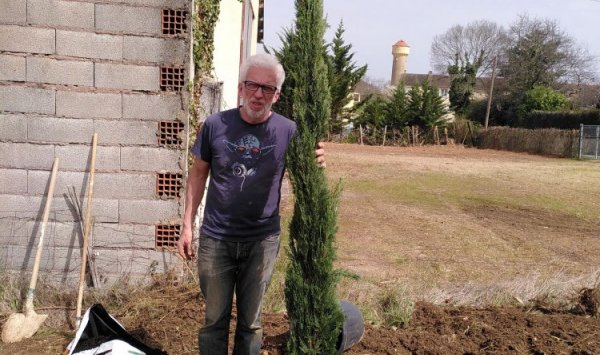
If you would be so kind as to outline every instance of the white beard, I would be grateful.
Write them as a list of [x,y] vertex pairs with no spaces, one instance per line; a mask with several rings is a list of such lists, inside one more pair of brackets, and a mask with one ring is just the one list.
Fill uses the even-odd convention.
[[256,111],[252,110],[250,106],[245,104],[243,104],[242,108],[247,115],[253,120],[260,120],[264,118],[270,112],[272,105],[273,104],[267,104],[260,110]]

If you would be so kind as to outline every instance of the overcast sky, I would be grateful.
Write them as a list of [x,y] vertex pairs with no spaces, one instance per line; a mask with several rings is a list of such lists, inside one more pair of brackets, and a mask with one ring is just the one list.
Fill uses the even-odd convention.
[[[456,0],[452,1],[432,0],[409,1],[405,0],[324,0],[325,13],[331,27],[325,36],[328,42],[342,19],[346,30],[344,38],[346,42],[352,44],[357,64],[368,64],[367,76],[373,80],[390,81],[392,63],[391,46],[402,38],[408,43],[411,50],[406,70],[410,73],[426,73],[430,70],[430,49],[433,37],[443,33],[456,23],[464,25],[477,20],[487,20],[495,22],[507,28],[521,14],[527,14],[531,17],[557,20],[561,28],[600,60],[600,0]],[[295,13],[293,0],[265,0],[265,29],[264,44],[270,47],[280,48],[279,35],[284,27],[290,27],[293,23]]]

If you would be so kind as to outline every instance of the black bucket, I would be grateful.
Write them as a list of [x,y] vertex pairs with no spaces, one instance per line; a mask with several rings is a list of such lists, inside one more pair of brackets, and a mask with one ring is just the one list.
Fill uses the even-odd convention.
[[345,319],[343,324],[341,333],[338,340],[338,351],[342,353],[350,348],[361,340],[364,333],[364,322],[360,310],[351,303],[345,300],[341,300],[340,303]]

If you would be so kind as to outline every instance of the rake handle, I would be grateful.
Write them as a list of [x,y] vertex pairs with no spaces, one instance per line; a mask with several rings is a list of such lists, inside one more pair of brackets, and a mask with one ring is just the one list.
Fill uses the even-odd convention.
[[81,318],[84,286],[85,274],[87,262],[88,238],[90,231],[92,204],[94,181],[95,166],[97,141],[98,135],[94,132],[92,144],[92,153],[90,167],[90,176],[88,184],[88,196],[85,217],[85,225],[83,238],[82,259],[82,265],[80,275],[78,297],[77,301],[76,318],[77,326],[79,323]]
[[25,310],[28,312],[33,310],[33,297],[37,282],[44,240],[46,228],[54,193],[59,162],[59,158],[57,156],[54,160],[51,175],[49,188],[44,209],[43,218],[40,235],[37,248],[30,284],[25,305]]

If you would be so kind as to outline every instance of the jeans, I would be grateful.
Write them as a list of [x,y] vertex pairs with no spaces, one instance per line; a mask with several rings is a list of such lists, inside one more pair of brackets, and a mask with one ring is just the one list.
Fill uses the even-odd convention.
[[249,242],[228,242],[201,235],[199,242],[198,262],[200,285],[206,304],[205,325],[200,329],[198,337],[200,354],[205,355],[226,355],[228,350],[228,337],[234,290],[236,295],[237,321],[234,342],[234,355],[258,355],[261,349],[263,332],[261,322],[262,299],[271,280],[280,243],[279,235],[275,234],[259,241]]

